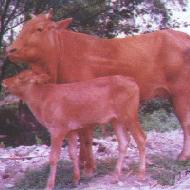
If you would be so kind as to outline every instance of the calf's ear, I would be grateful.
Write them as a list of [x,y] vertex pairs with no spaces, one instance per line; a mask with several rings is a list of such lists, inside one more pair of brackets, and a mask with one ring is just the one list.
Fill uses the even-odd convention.
[[36,78],[35,81],[36,84],[47,84],[50,80],[50,76],[46,74],[40,74],[39,77]]
[[51,20],[53,16],[53,8],[50,8],[47,14],[46,13],[46,18]]
[[68,27],[71,23],[73,20],[73,18],[69,18],[56,22],[58,30],[59,29],[63,29],[68,28]]

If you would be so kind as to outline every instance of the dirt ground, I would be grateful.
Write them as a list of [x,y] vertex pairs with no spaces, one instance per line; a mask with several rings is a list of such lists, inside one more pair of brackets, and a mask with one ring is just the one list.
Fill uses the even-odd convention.
[[[115,136],[98,139],[94,139],[93,151],[97,161],[97,172],[93,178],[86,178],[82,177],[80,185],[76,187],[73,187],[71,182],[72,178],[72,166],[67,153],[67,145],[62,150],[61,157],[59,162],[55,190],[67,189],[84,190],[121,190],[125,189],[132,190],[147,190],[152,189],[159,190],[163,189],[170,190],[174,189],[185,190],[190,189],[190,162],[179,162],[175,160],[181,149],[183,141],[183,135],[181,130],[179,129],[170,132],[160,133],[151,131],[147,133],[147,171],[145,180],[140,180],[136,175],[138,164],[138,153],[136,145],[132,138],[126,157],[122,175],[118,183],[113,183],[112,175],[117,157],[117,144]],[[0,189],[5,190],[39,190],[44,188],[45,186],[49,171],[48,161],[49,147],[45,145],[34,145],[32,146],[22,146],[15,148],[0,148]]]

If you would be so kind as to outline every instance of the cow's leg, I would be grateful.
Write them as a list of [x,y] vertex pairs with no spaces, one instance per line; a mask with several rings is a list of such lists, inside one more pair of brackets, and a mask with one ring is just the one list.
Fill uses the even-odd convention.
[[80,147],[80,154],[79,152],[80,156],[80,165],[83,169],[84,167],[86,158],[85,154],[86,155],[85,140],[85,134],[84,129],[80,129],[79,132]]
[[172,100],[172,101],[176,115],[177,116],[179,120],[184,133],[183,149],[182,150],[178,157],[178,159],[182,161],[189,160],[190,158],[190,106],[189,95],[185,95],[184,93],[180,93],[182,94],[177,97],[174,97]]
[[96,169],[96,163],[93,156],[92,146],[93,138],[93,128],[89,127],[83,129],[80,129],[79,133],[80,141],[80,162],[84,168],[84,175],[89,177],[92,176]]
[[68,145],[69,145],[68,147],[69,155],[73,163],[73,172],[74,170],[73,175],[74,173],[73,178],[73,183],[76,185],[80,184],[79,183],[80,178],[80,174],[79,161],[77,153],[77,138],[78,136],[76,132],[71,132],[68,136]]
[[117,181],[119,180],[119,176],[120,176],[122,171],[123,161],[126,155],[127,151],[127,149],[129,141],[129,136],[125,129],[123,125],[117,124],[119,123],[113,122],[115,123],[112,123],[115,133],[117,137],[118,143],[118,148],[119,154],[118,159],[116,165],[114,176],[114,180]]
[[140,124],[137,119],[130,121],[130,131],[133,137],[134,138],[139,150],[140,161],[139,170],[139,176],[142,178],[144,178],[146,167],[146,161],[145,148],[146,140],[146,136],[140,125]]
[[47,185],[46,190],[52,190],[54,186],[55,182],[56,172],[57,168],[57,164],[60,154],[62,143],[63,138],[53,137],[55,136],[51,135],[51,150],[49,158],[50,166],[50,172]]

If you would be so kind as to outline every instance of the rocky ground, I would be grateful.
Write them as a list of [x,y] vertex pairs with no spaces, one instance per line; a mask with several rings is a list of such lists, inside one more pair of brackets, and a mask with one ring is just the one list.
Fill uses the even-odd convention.
[[[190,189],[190,164],[189,162],[179,162],[175,160],[181,149],[183,140],[182,130],[178,129],[171,132],[158,133],[158,132],[147,132],[147,171],[145,180],[139,180],[135,174],[137,170],[138,160],[138,153],[136,145],[132,139],[129,148],[128,154],[125,159],[124,170],[119,183],[114,184],[112,178],[112,174],[117,156],[117,144],[115,136],[97,139],[94,139],[93,148],[94,154],[97,160],[98,166],[96,175],[92,178],[86,178],[82,177],[80,185],[77,187],[73,187],[71,182],[72,176],[72,167],[67,154],[67,145],[62,149],[60,162],[58,168],[57,180],[55,190],[68,189],[90,190],[105,189],[115,189],[119,190],[126,189],[131,190],[168,189],[166,190],[176,189],[185,190]],[[21,146],[14,148],[9,147],[5,148],[0,148],[0,189],[11,190],[18,190],[22,189],[31,190],[33,189],[38,190],[43,189],[48,175],[48,156],[50,148],[45,145],[35,145],[31,146]]]

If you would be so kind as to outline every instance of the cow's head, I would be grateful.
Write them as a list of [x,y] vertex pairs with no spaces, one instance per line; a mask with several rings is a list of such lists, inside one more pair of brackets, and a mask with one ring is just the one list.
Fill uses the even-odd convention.
[[14,62],[34,63],[38,61],[41,61],[41,57],[48,56],[47,49],[51,52],[48,48],[54,43],[55,37],[54,33],[51,31],[57,30],[58,26],[61,27],[67,27],[68,25],[71,21],[71,19],[67,19],[63,20],[58,23],[52,21],[52,14],[50,13],[45,13],[47,14],[43,14],[37,15],[38,16],[33,15],[31,20],[27,21],[24,25],[22,30],[17,38],[13,43],[12,45],[7,48],[7,55],[10,60]]
[[50,81],[50,77],[45,73],[37,73],[39,74],[32,72],[34,71],[28,70],[26,70],[12,77],[8,78],[4,80],[3,81],[3,87],[12,93],[16,95],[22,90],[26,90],[26,86],[33,85],[35,84],[36,85],[48,83]]

